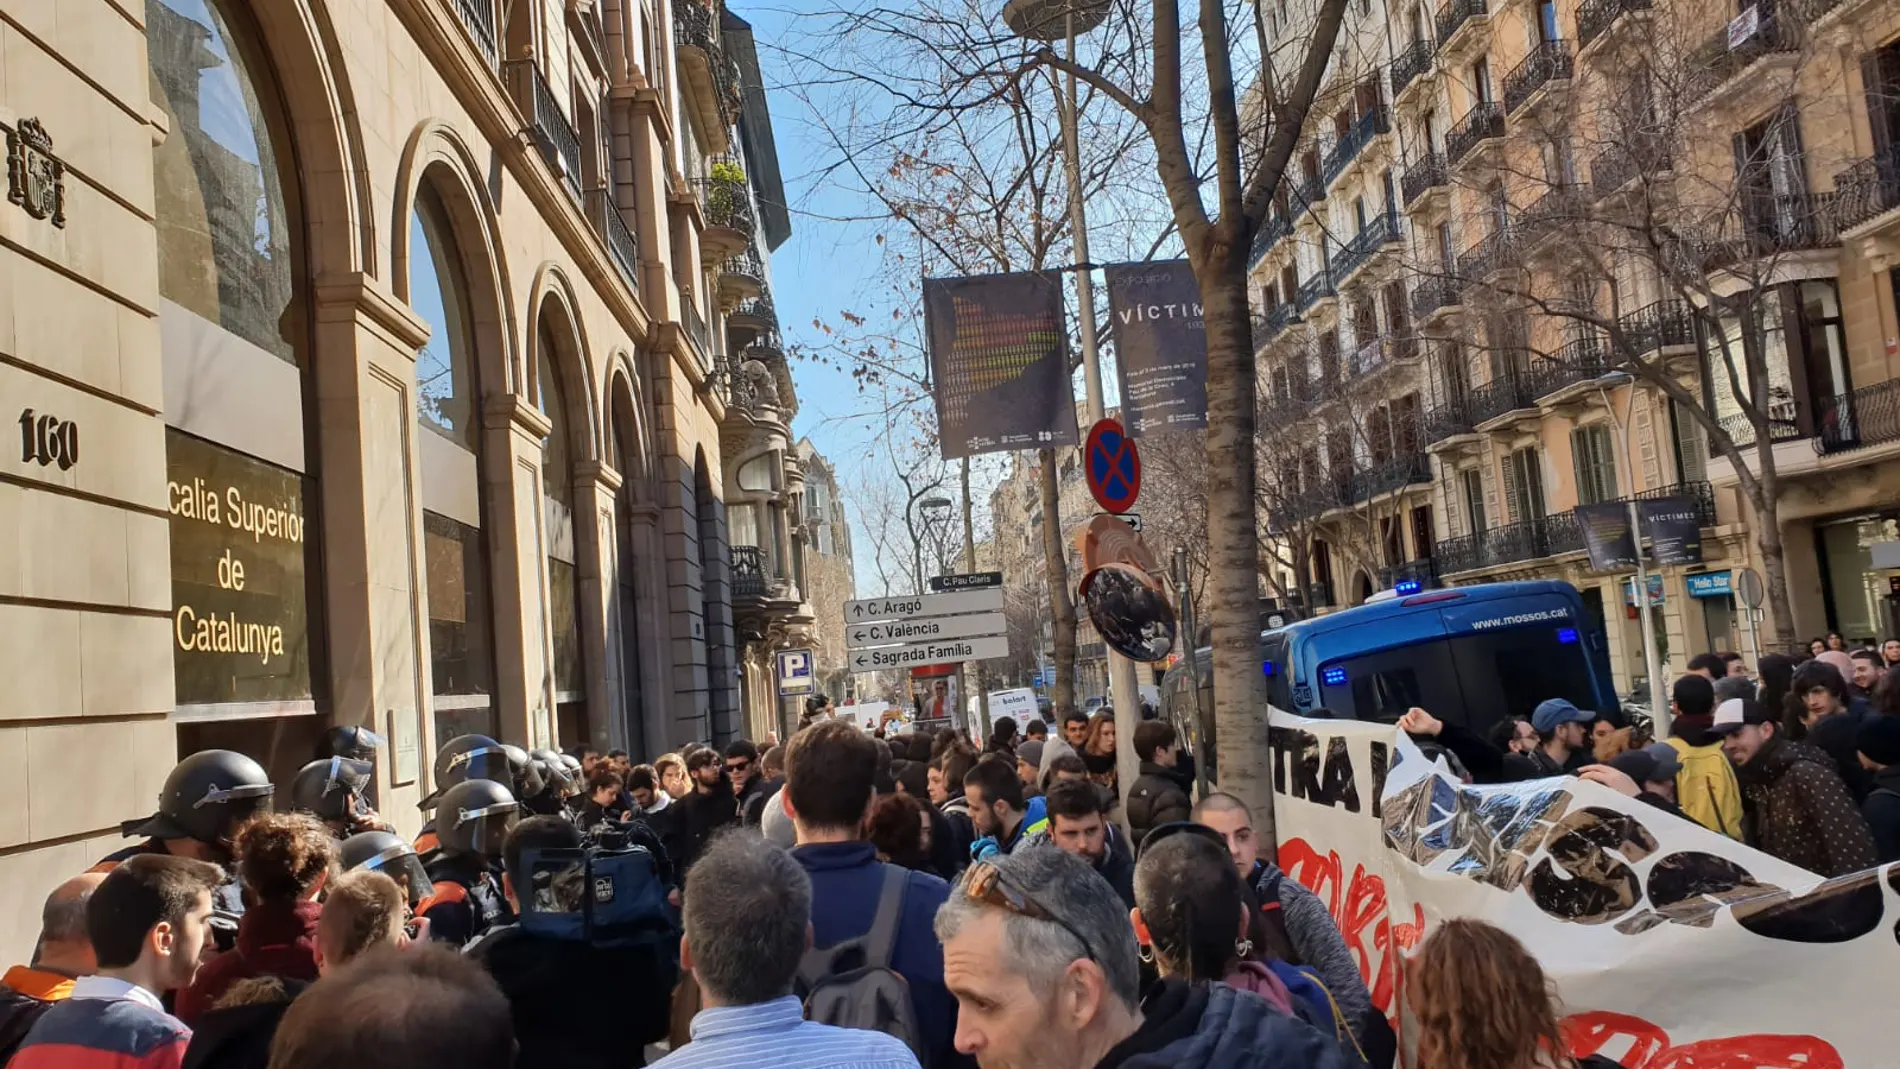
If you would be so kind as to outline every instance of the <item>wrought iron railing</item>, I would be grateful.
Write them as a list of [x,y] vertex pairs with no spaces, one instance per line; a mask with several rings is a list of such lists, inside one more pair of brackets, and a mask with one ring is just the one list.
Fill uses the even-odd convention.
[[1426,277],[1412,291],[1412,309],[1415,319],[1424,320],[1444,308],[1457,306],[1461,303],[1460,288],[1457,278],[1442,276]]
[[537,63],[531,59],[510,60],[507,66],[515,83],[517,99],[529,113],[535,141],[550,165],[559,172],[571,195],[578,201],[582,199],[580,145],[573,128]]
[[1434,49],[1432,43],[1422,40],[1416,40],[1399,52],[1390,65],[1390,78],[1394,97],[1404,92],[1409,85],[1430,70],[1433,61]]
[[1900,440],[1900,378],[1860,388],[1849,393],[1825,398],[1817,404],[1817,426],[1820,451],[1825,454],[1841,452]]
[[[1799,424],[1797,406],[1792,399],[1770,402],[1765,413],[1770,442],[1791,441],[1803,437]],[[1757,430],[1747,414],[1739,412],[1717,421],[1719,425],[1738,448],[1756,445],[1758,441]],[[1713,441],[1710,442],[1711,456],[1718,456]]]
[[1291,233],[1292,223],[1290,218],[1275,210],[1264,220],[1251,247],[1249,265],[1250,269],[1261,261],[1277,242]]
[[1350,482],[1350,500],[1356,504],[1411,484],[1431,482],[1430,462],[1422,452],[1393,458],[1380,464],[1355,472]]
[[770,324],[772,329],[776,328],[777,318],[770,287],[767,283],[759,296],[739,301],[731,315],[763,323]]
[[1648,11],[1653,7],[1653,0],[1586,0],[1577,11],[1577,36],[1579,50],[1587,48],[1625,14]]
[[1750,9],[1758,13],[1752,29],[1744,34],[1745,26],[1733,21],[1716,31],[1684,59],[1686,99],[1693,100],[1707,96],[1755,63],[1770,55],[1797,52],[1801,46],[1799,19],[1776,13],[1774,4],[1768,0],[1758,0]]
[[1513,228],[1506,226],[1494,230],[1472,242],[1458,258],[1456,269],[1458,280],[1467,285],[1477,283],[1508,267],[1517,247],[1517,241]]
[[1506,112],[1515,112],[1541,90],[1558,82],[1567,82],[1573,75],[1573,57],[1568,41],[1541,41],[1506,76],[1503,83]]
[[1512,411],[1534,407],[1535,400],[1525,379],[1515,374],[1507,374],[1471,391],[1468,403],[1469,415],[1475,427]]
[[719,38],[717,25],[718,17],[711,4],[702,0],[682,0],[672,6],[676,45],[697,49],[704,54],[721,114],[729,121],[736,119],[740,98],[739,74],[736,61],[726,52]]
[[611,256],[629,286],[639,292],[639,247],[637,238],[626,222],[620,208],[614,203],[606,190],[595,190],[589,197],[598,199],[596,214]]
[[1333,280],[1329,271],[1323,271],[1301,283],[1297,289],[1295,304],[1299,312],[1304,313],[1320,300],[1336,296],[1336,292]]
[[1326,194],[1323,181],[1318,177],[1295,179],[1292,188],[1292,219],[1297,220],[1307,212],[1320,208],[1324,205]]
[[1361,115],[1350,125],[1345,136],[1335,143],[1325,156],[1322,167],[1322,176],[1326,183],[1331,184],[1373,139],[1389,130],[1388,117],[1384,105],[1378,105]]
[[1707,250],[1709,265],[1717,266],[1794,251],[1822,248],[1840,244],[1833,193],[1745,195],[1739,205],[1737,235]]
[[1573,511],[1565,511],[1542,518],[1544,555],[1553,556],[1569,552],[1579,552],[1586,548],[1582,529]]
[[1439,575],[1448,575],[1477,569],[1482,566],[1482,533],[1452,538],[1438,541],[1433,548],[1433,556]]
[[689,290],[682,290],[680,296],[683,320],[688,335],[698,346],[703,359],[710,360],[713,354],[711,334],[706,322],[698,307],[695,295]]
[[1497,102],[1485,101],[1473,105],[1446,135],[1446,152],[1449,164],[1456,167],[1480,144],[1486,140],[1501,138],[1504,132],[1504,111]]
[[1255,316],[1253,320],[1253,332],[1255,348],[1259,349],[1265,347],[1290,325],[1299,318],[1291,302],[1282,302],[1263,314]]
[[1625,502],[1632,501],[1655,500],[1676,497],[1687,497],[1693,501],[1700,526],[1713,526],[1717,521],[1715,498],[1711,484],[1706,481],[1686,481],[1640,492],[1618,499]]
[[1850,229],[1900,206],[1900,146],[1890,146],[1884,154],[1859,160],[1835,176],[1835,211],[1838,229]]
[[[1436,581],[1438,574],[1437,562],[1431,557],[1424,557],[1404,562],[1396,566],[1386,566],[1381,568],[1380,575],[1382,586],[1387,589],[1395,588],[1403,581],[1414,581],[1424,586],[1430,586]],[[1432,547],[1421,547],[1429,550]]]
[[1397,213],[1388,209],[1377,214],[1343,248],[1332,265],[1331,275],[1342,283],[1367,262],[1381,247],[1400,241],[1401,236]]
[[1488,11],[1485,0],[1450,0],[1440,10],[1435,21],[1438,41],[1441,50],[1463,26],[1476,17],[1488,15]]
[[1430,190],[1446,186],[1449,181],[1445,158],[1440,153],[1432,152],[1417,160],[1408,164],[1400,183],[1405,205],[1409,208]]
[[1541,241],[1568,228],[1588,220],[1588,203],[1581,186],[1574,184],[1552,185],[1517,215],[1516,226],[1525,241]]
[[496,64],[498,55],[496,45],[496,15],[493,0],[452,0],[460,20],[492,69]]
[[1459,435],[1471,433],[1475,425],[1473,421],[1468,397],[1459,397],[1428,410],[1424,420],[1424,438],[1429,444]]
[[1589,336],[1572,341],[1557,352],[1533,361],[1527,379],[1527,390],[1532,397],[1541,398],[1575,385],[1599,378],[1611,369],[1613,362],[1608,348],[1599,337]]
[[698,178],[695,183],[698,188],[702,207],[707,225],[738,230],[749,236],[755,233],[753,206],[746,181],[740,178],[709,177]]
[[1666,298],[1620,316],[1618,326],[1631,355],[1640,358],[1664,348],[1696,345],[1696,325],[1694,309],[1685,301],[1678,298]]
[[1590,168],[1592,198],[1601,200],[1623,189],[1642,175],[1659,175],[1669,170],[1671,157],[1667,145],[1660,135],[1648,130],[1624,136],[1623,142],[1608,149],[1593,159]]
[[739,253],[726,259],[721,267],[722,274],[750,280],[756,284],[762,284],[765,276],[765,268],[755,245],[749,245],[746,249]]
[[731,587],[732,595],[735,600],[762,600],[767,592],[764,551],[762,547],[733,545],[731,549],[732,564]]

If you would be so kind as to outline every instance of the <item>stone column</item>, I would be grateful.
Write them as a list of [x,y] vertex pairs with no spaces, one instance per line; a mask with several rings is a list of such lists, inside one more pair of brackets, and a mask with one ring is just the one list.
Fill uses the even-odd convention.
[[[619,633],[609,606],[616,566],[614,502],[623,478],[612,467],[594,460],[575,465],[574,507],[578,590],[577,612],[590,734],[587,741],[598,748],[629,748],[628,739],[635,730],[625,720],[626,707],[621,700],[619,652],[608,640]],[[560,739],[565,747],[584,740]]]
[[541,467],[544,441],[553,429],[550,420],[532,404],[517,394],[491,396],[484,405],[484,432],[500,439],[491,444],[496,462],[483,466],[496,523],[487,529],[495,613],[496,697],[499,727],[503,740],[523,745],[541,745],[552,737],[551,639],[547,620]]

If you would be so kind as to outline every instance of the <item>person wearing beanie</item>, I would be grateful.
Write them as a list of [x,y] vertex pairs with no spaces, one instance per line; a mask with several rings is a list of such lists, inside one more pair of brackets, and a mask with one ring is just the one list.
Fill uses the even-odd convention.
[[1034,739],[1028,739],[1017,744],[1015,752],[1018,776],[1023,782],[1026,795],[1031,796],[1041,794],[1039,783],[1039,774],[1045,742]]
[[1672,690],[1673,719],[1667,744],[1676,751],[1681,767],[1676,776],[1676,803],[1686,816],[1705,827],[1739,841],[1744,837],[1744,810],[1739,782],[1733,765],[1722,750],[1722,737],[1713,731],[1713,714],[1716,707],[1715,685],[1698,673],[1679,677]]
[[1713,693],[1717,703],[1731,699],[1744,698],[1752,701],[1757,699],[1758,691],[1756,683],[1745,675],[1730,675],[1716,679],[1713,683]]
[[1861,765],[1872,773],[1872,789],[1862,803],[1862,812],[1874,836],[1879,864],[1900,860],[1900,717],[1876,716],[1865,721],[1856,732],[1856,746]]

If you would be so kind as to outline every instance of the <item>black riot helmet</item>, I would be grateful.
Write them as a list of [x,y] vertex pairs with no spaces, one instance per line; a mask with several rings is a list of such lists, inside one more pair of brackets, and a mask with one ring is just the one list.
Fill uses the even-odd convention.
[[383,737],[368,728],[354,725],[338,725],[330,728],[327,733],[327,742],[330,753],[334,756],[368,762],[374,760],[377,752],[384,744]]
[[487,735],[468,734],[451,739],[440,748],[434,761],[434,777],[435,791],[418,803],[420,808],[427,809],[436,805],[440,796],[449,788],[466,781],[480,779],[507,785],[513,781],[509,758],[502,745]]
[[158,811],[150,817],[123,823],[122,834],[162,839],[192,839],[220,847],[228,843],[238,825],[258,812],[269,812],[274,787],[263,767],[251,758],[230,750],[206,750],[190,755],[175,766],[166,779],[159,798]]
[[536,764],[544,782],[544,790],[559,794],[571,793],[577,786],[574,775],[570,771],[561,754],[549,748],[537,748],[530,751],[530,757]]
[[502,747],[508,758],[510,770],[510,786],[517,799],[525,801],[542,793],[546,785],[541,772],[528,751],[522,747],[504,743]]
[[493,859],[501,858],[506,837],[518,819],[520,810],[516,799],[506,785],[488,780],[468,780],[442,792],[437,803],[435,818],[436,832],[444,855],[473,854]]
[[331,757],[310,762],[300,769],[291,783],[290,799],[293,809],[309,812],[324,821],[347,821],[366,812],[363,800],[369,789],[374,767],[370,762],[342,757]]
[[433,885],[413,846],[390,832],[373,830],[358,833],[344,840],[339,851],[341,864],[346,871],[361,869],[383,872],[404,888],[413,909]]

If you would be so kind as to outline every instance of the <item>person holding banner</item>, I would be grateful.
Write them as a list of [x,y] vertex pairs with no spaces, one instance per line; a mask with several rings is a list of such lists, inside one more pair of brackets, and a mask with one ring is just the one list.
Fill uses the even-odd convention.
[[1597,1054],[1578,1060],[1557,1052],[1566,1049],[1550,981],[1534,956],[1513,935],[1476,918],[1450,918],[1439,924],[1421,945],[1407,972],[1407,1000],[1417,1021],[1416,1069],[1622,1069],[1616,1062]]

